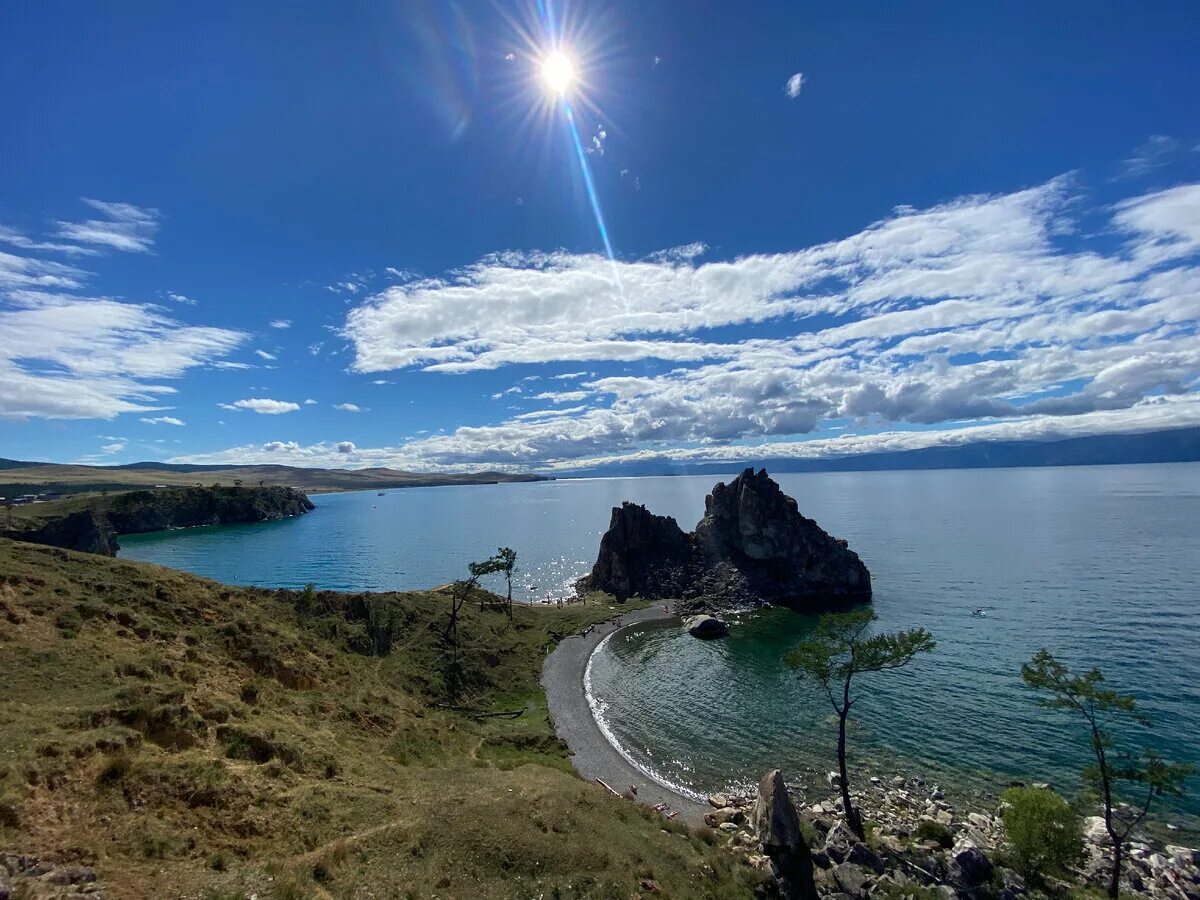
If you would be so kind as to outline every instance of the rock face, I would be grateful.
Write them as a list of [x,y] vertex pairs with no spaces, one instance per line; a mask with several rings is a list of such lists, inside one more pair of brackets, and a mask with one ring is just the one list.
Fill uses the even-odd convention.
[[591,574],[580,580],[579,591],[603,590],[622,600],[630,596],[679,599],[684,610],[735,608],[771,602],[809,612],[842,607],[871,599],[871,573],[845,542],[831,537],[812,520],[801,515],[795,500],[785,495],[764,470],[747,469],[729,484],[718,483],[705,501],[705,514],[691,534],[684,534],[673,518],[654,515],[643,507],[626,502],[614,511]]
[[25,530],[4,532],[4,536],[19,540],[112,556],[119,550],[117,534],[131,534],[204,525],[256,522],[278,519],[302,514],[313,509],[314,505],[302,491],[282,486],[262,487],[201,487],[151,491],[133,491],[97,501],[97,508],[73,512],[51,519]]
[[594,586],[584,590],[604,590],[622,599],[635,595],[650,597],[670,596],[689,562],[691,551],[689,540],[673,518],[650,513],[645,506],[624,502],[621,507],[613,508],[609,528],[602,537],[597,561],[588,579]]
[[22,540],[84,552],[115,556],[119,546],[116,533],[108,520],[103,514],[90,510],[85,510],[50,520],[35,530],[19,533],[10,532],[5,535]]

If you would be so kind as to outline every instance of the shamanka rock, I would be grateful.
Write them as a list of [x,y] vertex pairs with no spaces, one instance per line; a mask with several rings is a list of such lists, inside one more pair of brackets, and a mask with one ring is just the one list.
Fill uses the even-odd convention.
[[764,470],[747,469],[728,484],[718,483],[705,501],[705,514],[692,533],[684,533],[673,518],[656,515],[630,502],[613,509],[609,529],[602,537],[598,557],[591,573],[579,581],[579,591],[603,590],[622,600],[630,596],[677,599],[683,611],[743,607],[771,603],[808,611],[835,609],[871,599],[871,575],[856,553],[799,512],[796,500],[784,494]]

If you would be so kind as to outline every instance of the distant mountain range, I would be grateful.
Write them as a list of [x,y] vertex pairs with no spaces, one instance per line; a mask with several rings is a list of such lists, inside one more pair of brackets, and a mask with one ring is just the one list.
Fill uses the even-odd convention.
[[0,496],[8,497],[38,491],[75,492],[105,490],[115,491],[141,487],[221,484],[228,486],[240,481],[247,485],[285,485],[312,492],[362,490],[464,484],[477,484],[542,480],[543,476],[487,471],[463,474],[419,473],[383,468],[348,470],[269,465],[221,466],[143,462],[113,466],[83,466],[0,459]]
[[1148,433],[1103,435],[1049,441],[1007,441],[981,442],[951,447],[936,447],[816,459],[747,456],[743,461],[697,464],[653,462],[606,465],[561,475],[559,477],[677,475],[730,473],[749,466],[762,467],[773,473],[1028,467],[1183,462],[1200,461],[1200,426]]

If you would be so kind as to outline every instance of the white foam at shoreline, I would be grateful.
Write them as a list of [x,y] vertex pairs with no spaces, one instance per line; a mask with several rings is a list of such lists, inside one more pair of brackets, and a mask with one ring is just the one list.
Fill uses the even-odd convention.
[[604,715],[606,704],[594,696],[592,689],[592,667],[596,655],[608,642],[615,635],[628,629],[616,629],[600,641],[589,655],[584,674],[584,694],[595,723],[608,742],[620,755],[632,767],[663,788],[693,802],[706,803],[706,798],[698,792],[672,782],[650,768],[638,762],[618,741]]

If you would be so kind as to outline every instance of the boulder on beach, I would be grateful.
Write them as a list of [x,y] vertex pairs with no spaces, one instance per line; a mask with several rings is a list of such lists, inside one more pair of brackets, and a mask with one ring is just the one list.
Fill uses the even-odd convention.
[[693,532],[685,534],[673,518],[655,515],[642,506],[627,502],[614,509],[591,573],[578,581],[579,592],[605,591],[623,600],[631,596],[676,599],[684,610],[727,609],[773,603],[809,612],[840,608],[871,599],[871,575],[845,541],[833,537],[800,513],[796,501],[785,494],[764,470],[747,469],[728,484],[718,483],[705,500],[705,513]]
[[728,623],[709,615],[701,614],[688,617],[684,619],[684,628],[690,635],[702,639],[713,639],[728,635]]

